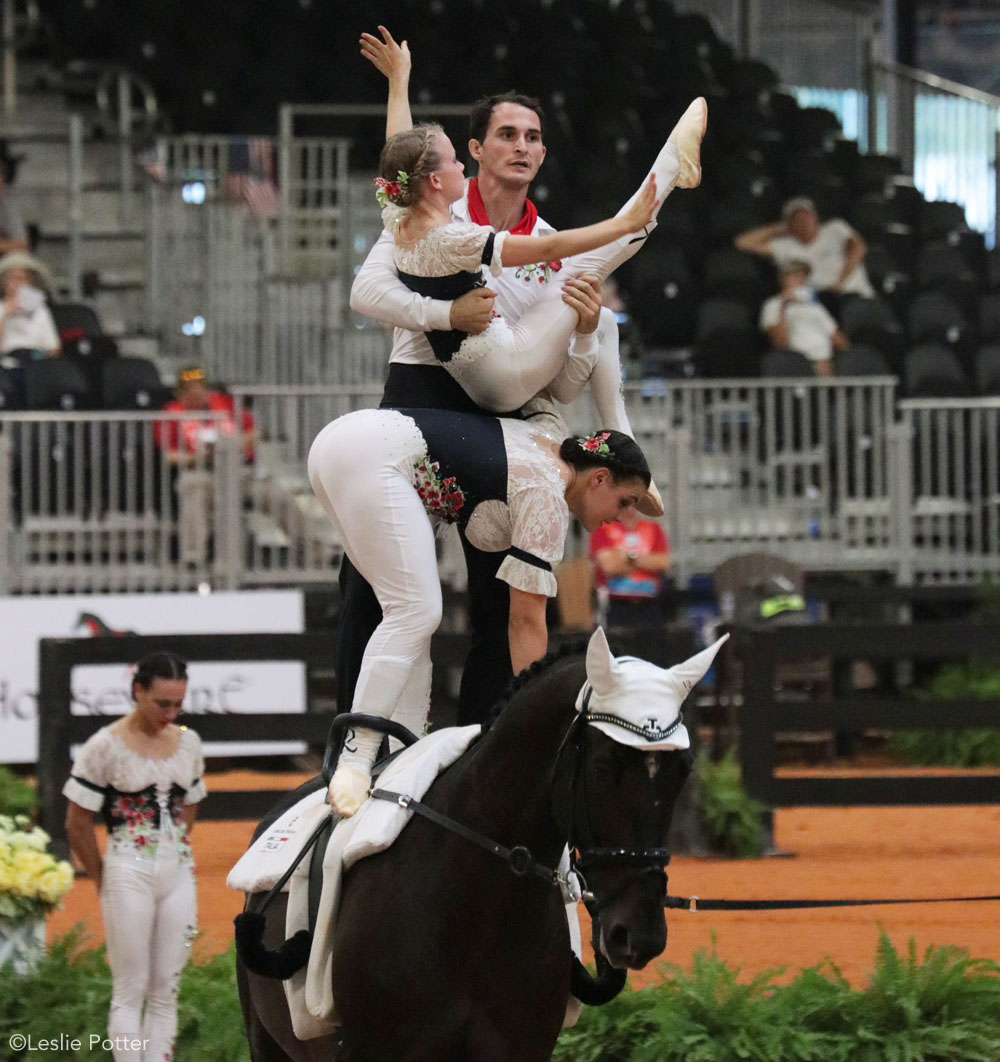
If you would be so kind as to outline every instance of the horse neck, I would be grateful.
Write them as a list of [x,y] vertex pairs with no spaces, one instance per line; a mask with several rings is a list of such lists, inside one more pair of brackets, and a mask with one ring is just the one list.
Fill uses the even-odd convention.
[[453,791],[454,805],[496,830],[506,832],[519,843],[533,843],[559,851],[566,840],[559,834],[551,809],[551,775],[562,743],[576,715],[575,700],[586,675],[582,659],[575,658],[554,664],[515,693],[492,726],[461,762],[462,769]]

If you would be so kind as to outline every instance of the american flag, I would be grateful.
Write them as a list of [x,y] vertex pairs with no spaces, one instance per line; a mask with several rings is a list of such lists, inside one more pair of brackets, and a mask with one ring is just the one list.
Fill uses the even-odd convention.
[[275,155],[273,142],[267,137],[230,137],[228,141],[228,155],[225,182],[225,192],[228,199],[235,203],[246,203],[254,216],[260,218],[272,218],[279,212],[280,196],[275,180]]

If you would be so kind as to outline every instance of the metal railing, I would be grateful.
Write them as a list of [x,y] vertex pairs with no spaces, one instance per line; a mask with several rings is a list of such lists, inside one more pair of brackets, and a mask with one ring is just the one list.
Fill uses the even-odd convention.
[[[0,414],[0,593],[124,592],[193,589],[203,582],[231,585],[234,579],[230,564],[237,547],[229,537],[242,473],[238,439],[221,433],[222,418],[216,414],[60,412]],[[170,458],[168,432],[181,421],[203,422],[205,445],[180,464]]]
[[[160,354],[169,366],[197,359],[208,365],[213,375],[229,381],[332,384],[361,383],[382,378],[389,339],[381,327],[357,327],[349,311],[349,289],[353,274],[353,249],[346,140],[330,138],[244,138],[188,136],[161,139],[154,162],[148,166],[147,312],[150,325],[160,339]],[[236,142],[243,149],[277,160],[280,184],[245,173],[245,152],[234,162]],[[246,209],[233,209],[234,202],[245,203]]]
[[880,58],[873,50],[868,63],[866,85],[868,115],[867,141],[870,151],[888,152],[900,156],[904,173],[912,174],[916,185],[928,200],[947,200],[959,203],[965,208],[969,226],[987,234],[988,246],[995,246],[998,234],[997,147],[1000,134],[1000,97],[918,70]]
[[[813,572],[876,570],[892,573],[900,584],[971,584],[1000,576],[1000,399],[896,400],[895,378],[678,381],[665,394],[647,395],[636,385],[627,390],[628,413],[665,500],[675,575],[680,586],[739,552],[775,551]],[[192,418],[188,413],[8,413],[0,420],[0,593],[192,589],[204,582],[222,588],[332,582],[343,552],[306,479],[306,460],[312,440],[325,423],[349,411],[377,405],[381,384],[354,386],[260,385],[234,389],[235,423],[251,408],[255,421],[253,462],[244,464],[239,436],[222,434],[210,414],[211,443],[188,464],[175,464],[158,442],[157,425]],[[571,411],[571,431],[595,426],[583,407]],[[442,577],[461,576],[443,552]]]

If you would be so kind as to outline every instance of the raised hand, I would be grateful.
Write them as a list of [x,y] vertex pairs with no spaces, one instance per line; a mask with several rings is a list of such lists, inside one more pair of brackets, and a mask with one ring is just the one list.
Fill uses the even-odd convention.
[[380,25],[378,29],[382,39],[368,33],[362,33],[360,40],[361,55],[372,63],[390,81],[408,81],[411,68],[411,59],[407,41],[398,44],[387,29]]
[[628,223],[628,231],[634,232],[644,228],[652,220],[657,201],[655,176],[651,174],[648,180],[634,201],[622,216]]

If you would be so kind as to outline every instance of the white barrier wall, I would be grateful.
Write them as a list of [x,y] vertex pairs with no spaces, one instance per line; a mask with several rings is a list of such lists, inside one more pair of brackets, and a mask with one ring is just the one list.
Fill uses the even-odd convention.
[[[297,633],[304,630],[304,601],[300,590],[197,594],[88,595],[49,597],[0,597],[0,630],[4,631],[0,661],[0,762],[33,764],[37,758],[37,731],[38,643],[42,637],[87,637],[119,633],[164,634],[164,648],[169,650],[171,633]],[[197,730],[197,715],[209,713],[304,712],[306,707],[305,666],[296,662],[225,663],[192,663],[184,711],[191,714],[190,724]],[[131,669],[118,666],[85,666],[73,670],[73,714],[117,716],[130,709]],[[302,742],[244,742],[236,741],[205,744],[208,755],[293,754],[302,750]],[[234,719],[234,737],[239,735],[239,721]]]

